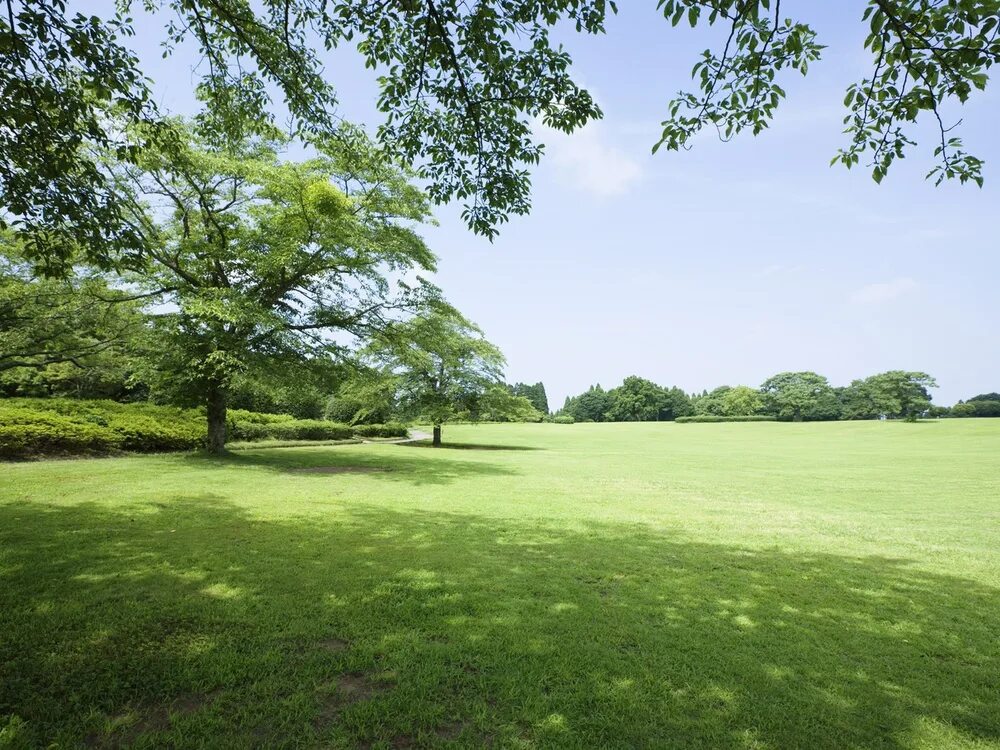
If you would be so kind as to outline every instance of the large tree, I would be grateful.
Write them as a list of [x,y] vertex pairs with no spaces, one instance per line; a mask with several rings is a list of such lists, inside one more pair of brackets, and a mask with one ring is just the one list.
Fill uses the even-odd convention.
[[894,370],[853,381],[843,394],[843,409],[845,419],[898,418],[914,421],[931,407],[929,389],[937,386],[936,381],[926,373]]
[[[142,150],[121,136],[135,123],[156,123],[161,115],[129,41],[135,22],[163,27],[164,54],[196,48],[201,61],[197,91],[204,101],[203,124],[220,134],[241,136],[275,119],[272,91],[278,92],[299,134],[330,137],[338,128],[336,87],[323,73],[322,50],[355,42],[366,64],[380,71],[381,144],[395,155],[419,165],[434,200],[462,199],[465,219],[473,230],[492,237],[500,223],[529,209],[530,168],[543,153],[530,127],[535,118],[568,132],[601,115],[592,98],[570,75],[571,56],[549,36],[554,26],[567,21],[583,33],[603,33],[608,13],[617,9],[611,0],[407,0],[401,3],[348,0],[121,0],[103,17],[70,11],[63,0],[5,0],[0,18],[0,212],[28,234],[32,253],[51,271],[63,270],[80,245],[102,262],[126,262],[143,239],[122,215],[112,185],[90,147],[116,150],[121,158],[138,158]],[[877,180],[913,145],[912,124],[925,115],[938,126],[933,179],[982,180],[980,160],[963,150],[950,109],[987,85],[989,68],[1000,59],[1000,0],[868,0],[861,15],[872,74],[847,88],[846,145],[836,158],[849,167],[863,160]],[[724,44],[703,54],[694,69],[696,87],[668,104],[659,147],[686,149],[699,131],[714,128],[726,139],[746,129],[756,134],[769,125],[785,93],[781,80],[794,71],[805,74],[824,49],[808,22],[786,18],[781,0],[660,0],[659,7],[670,23],[722,25]],[[156,128],[146,129],[150,141],[160,138]]]
[[565,414],[572,417],[577,422],[602,422],[606,420],[606,415],[612,404],[612,397],[610,392],[604,390],[600,384],[596,384],[580,395],[573,397],[567,397],[560,414]]
[[664,390],[653,382],[638,376],[627,376],[621,385],[609,392],[611,397],[611,404],[606,413],[605,418],[609,421],[656,421],[665,402]]
[[143,240],[144,255],[128,280],[158,295],[163,307],[154,324],[158,336],[153,371],[190,399],[207,406],[210,451],[224,451],[227,402],[233,378],[250,371],[273,371],[342,352],[352,337],[368,337],[437,292],[427,284],[404,282],[403,275],[434,268],[434,258],[412,226],[428,217],[428,201],[387,158],[352,132],[348,149],[340,139],[325,141],[318,156],[298,164],[279,159],[280,138],[254,138],[218,146],[194,129],[173,123],[174,136],[168,149],[147,151],[133,164],[120,164],[115,173],[123,213]]
[[836,394],[826,377],[810,371],[780,373],[766,380],[761,386],[760,390],[763,396],[765,410],[779,419],[792,421],[836,419],[839,415],[839,406]]

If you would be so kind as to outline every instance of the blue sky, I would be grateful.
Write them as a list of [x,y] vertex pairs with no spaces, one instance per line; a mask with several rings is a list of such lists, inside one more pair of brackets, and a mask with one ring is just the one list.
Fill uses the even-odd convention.
[[[718,39],[721,31],[674,28],[655,12],[655,1],[625,1],[603,37],[565,36],[577,78],[596,95],[606,118],[569,137],[539,130],[548,152],[535,172],[532,215],[512,220],[493,244],[471,234],[460,220],[458,205],[438,208],[438,225],[422,232],[441,260],[435,282],[507,354],[509,381],[545,382],[552,408],[596,382],[610,388],[632,373],[692,391],[728,384],[757,385],[776,371],[810,369],[826,375],[835,386],[886,369],[923,369],[939,379],[934,401],[947,404],[983,391],[1000,390],[999,303],[1000,258],[995,241],[1000,193],[1000,151],[993,133],[999,93],[994,89],[953,112],[969,150],[987,160],[985,188],[933,184],[922,179],[932,164],[934,129],[918,128],[919,146],[877,187],[865,170],[828,166],[841,144],[844,88],[870,70],[863,48],[862,2],[786,4],[789,13],[807,13],[828,49],[806,79],[795,74],[781,82],[789,94],[769,132],[724,143],[706,133],[690,152],[650,154],[670,97],[690,84],[689,73],[698,53]],[[145,61],[162,106],[179,113],[191,113],[194,58],[182,51],[167,61],[159,60],[159,28],[146,20],[133,42]],[[343,116],[376,127],[375,80],[350,51],[338,51],[327,60],[327,74],[338,87]]]

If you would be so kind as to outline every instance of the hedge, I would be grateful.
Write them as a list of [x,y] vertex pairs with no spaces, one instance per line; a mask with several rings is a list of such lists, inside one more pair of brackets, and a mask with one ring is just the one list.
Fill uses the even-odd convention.
[[682,416],[675,419],[676,423],[710,423],[733,422],[772,422],[777,421],[775,417],[766,415],[730,416],[708,415],[694,415],[690,416]]
[[407,437],[409,433],[407,427],[400,423],[387,423],[385,424],[355,425],[352,428],[354,435],[361,437],[374,438],[400,438]]
[[[113,453],[117,451],[156,452],[194,450],[205,446],[207,430],[204,411],[142,403],[126,404],[102,400],[44,399],[0,399],[0,459],[18,459],[50,455],[84,455]],[[285,440],[347,440],[357,435],[365,437],[404,437],[407,433],[406,426],[399,424],[351,426],[322,420],[298,420],[288,415],[262,414],[241,410],[229,410],[227,419],[228,439],[234,441]]]
[[350,439],[355,434],[354,429],[347,425],[321,420],[290,420],[267,423],[243,421],[229,422],[228,438],[235,441],[278,440],[329,440]]
[[[73,455],[105,453],[120,449],[122,445],[121,437],[106,427],[67,419],[62,422],[47,420],[26,424],[0,422],[0,457],[10,459],[31,457],[37,455]],[[2,414],[0,421],[8,415]]]

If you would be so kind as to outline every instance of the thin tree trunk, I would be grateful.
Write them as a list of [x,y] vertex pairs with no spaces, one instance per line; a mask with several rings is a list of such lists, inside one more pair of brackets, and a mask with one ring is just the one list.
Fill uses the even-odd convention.
[[227,394],[225,388],[219,384],[214,384],[209,387],[207,395],[208,445],[208,451],[215,455],[223,455],[225,451],[227,410]]
[[441,425],[433,425],[433,434],[432,447],[441,447],[442,443],[442,430]]

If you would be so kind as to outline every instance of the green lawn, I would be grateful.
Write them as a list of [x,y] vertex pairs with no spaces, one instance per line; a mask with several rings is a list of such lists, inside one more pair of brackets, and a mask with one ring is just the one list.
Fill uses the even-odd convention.
[[[0,746],[278,747],[411,747],[1000,748],[1000,420],[954,420],[935,423],[524,425],[445,428],[445,439],[465,443],[461,450],[385,444],[247,450],[222,461],[183,455],[0,465]],[[343,466],[352,471],[300,471]]]

